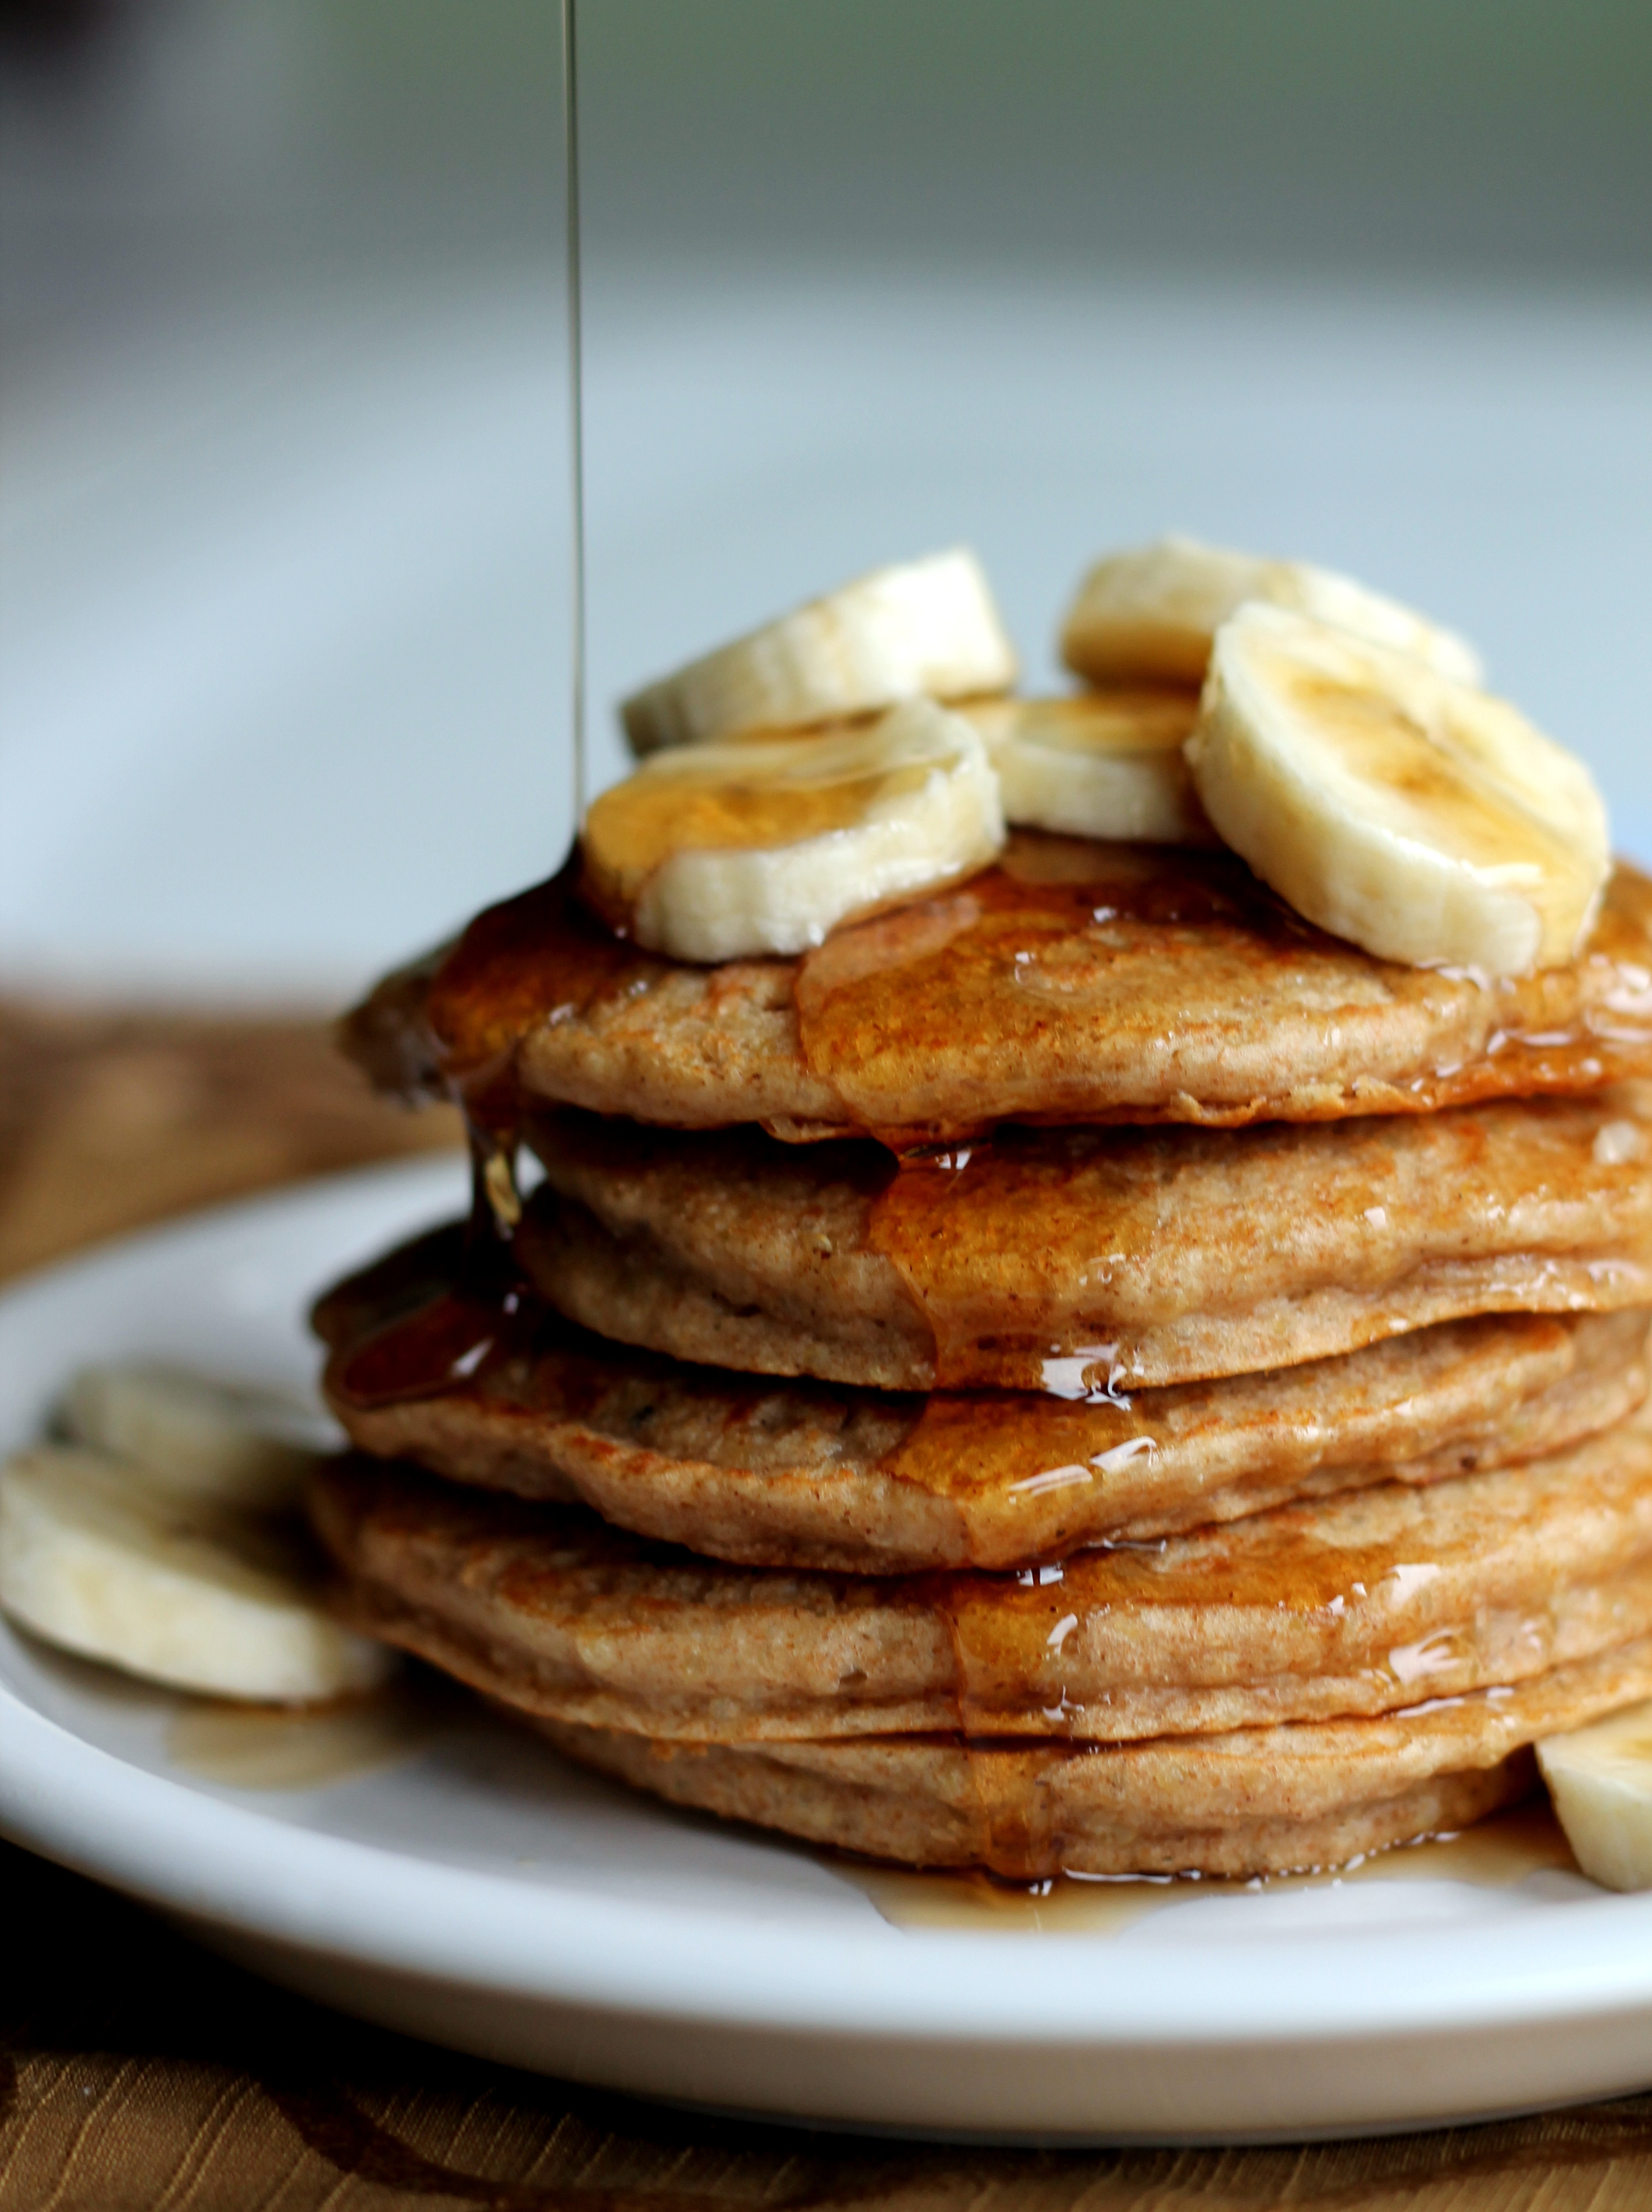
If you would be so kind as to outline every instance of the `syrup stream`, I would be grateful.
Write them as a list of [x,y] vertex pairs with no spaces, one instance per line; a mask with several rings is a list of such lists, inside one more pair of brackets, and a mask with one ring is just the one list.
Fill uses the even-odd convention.
[[586,714],[586,639],[582,358],[582,280],[578,116],[577,0],[562,0],[563,120],[564,124],[567,306],[568,358],[570,498],[570,609],[571,617],[573,817],[576,836],[584,814],[587,784]]

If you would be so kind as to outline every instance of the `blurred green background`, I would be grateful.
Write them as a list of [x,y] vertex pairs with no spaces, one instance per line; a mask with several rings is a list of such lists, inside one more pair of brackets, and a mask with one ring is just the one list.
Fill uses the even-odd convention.
[[[646,260],[720,253],[774,260],[1044,258],[1071,270],[1319,271],[1353,279],[1643,287],[1652,276],[1652,8],[1634,0],[583,0],[587,218],[593,253]],[[46,0],[9,1],[0,159],[0,316],[11,344],[64,301],[149,283],[209,282],[245,265],[394,252],[499,252],[555,237],[560,48],[556,0],[161,0],[56,9]]]

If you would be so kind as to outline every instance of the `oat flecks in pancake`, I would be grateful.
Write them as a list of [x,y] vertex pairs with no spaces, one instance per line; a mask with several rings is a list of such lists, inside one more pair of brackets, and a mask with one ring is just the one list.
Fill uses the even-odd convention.
[[872,1128],[906,1141],[951,1140],[1010,1119],[1048,1122],[1165,1120],[1221,1124],[1424,1111],[1482,1097],[1587,1087],[1652,1070],[1652,882],[1620,866],[1591,945],[1577,962],[1527,979],[1495,983],[1379,962],[1292,916],[1230,854],[1092,843],[1022,832],[999,864],[955,892],[840,932],[806,960],[691,968],[643,954],[609,936],[581,910],[565,876],[479,917],[446,962],[424,962],[386,980],[345,1026],[345,1044],[380,1084],[395,1089],[512,1060],[526,1096],[684,1128],[765,1121],[783,1135]]
[[334,1410],[357,1446],[382,1457],[410,1459],[455,1479],[531,1498],[583,1502],[620,1527],[743,1563],[882,1572],[1048,1560],[1100,1540],[1138,1540],[1390,1478],[1420,1483],[1542,1455],[1618,1421],[1644,1399],[1647,1315],[1485,1317],[1391,1338],[1337,1360],[1093,1403],[1022,1395],[903,1396],[690,1367],[594,1338],[547,1311],[527,1344],[441,1391],[377,1405],[355,1404],[341,1390],[355,1354],[405,1306],[454,1279],[464,1234],[456,1228],[405,1248],[324,1299],[315,1325],[332,1350],[325,1385]]
[[1352,1721],[1102,1747],[969,1746],[955,1740],[896,1737],[739,1747],[687,1745],[539,1718],[534,1723],[567,1757],[679,1805],[787,1833],[808,1843],[919,1868],[981,1867],[1015,1881],[1063,1874],[1138,1875],[1195,1874],[1235,1879],[1338,1866],[1376,1850],[1461,1828],[1530,1792],[1537,1778],[1527,1741],[1595,1717],[1652,1691],[1652,1645],[1642,1644],[1567,1673],[1548,1693],[1474,1709],[1485,1729],[1408,1728],[1391,1721]]
[[465,1492],[404,1470],[348,1463],[323,1476],[313,1504],[319,1528],[351,1582],[358,1621],[498,1698],[546,1717],[665,1738],[726,1743],[932,1732],[1114,1741],[1374,1714],[1527,1680],[1652,1631],[1652,1425],[1644,1418],[1547,1460],[1418,1490],[1391,1485],[1135,1548],[1089,1552],[1040,1572],[878,1578],[738,1567],[625,1535],[580,1511]]
[[1589,1099],[1508,1102],[1430,1115],[1222,1132],[1188,1129],[1005,1132],[999,1141],[899,1170],[870,1145],[787,1148],[750,1131],[671,1136],[564,1114],[531,1133],[548,1174],[518,1233],[517,1251],[539,1290],[566,1315],[606,1336],[706,1364],[896,1389],[1127,1389],[1239,1374],[1335,1355],[1411,1328],[1481,1312],[1615,1310],[1652,1302],[1652,1114],[1645,1091],[1630,1087]]
[[[532,1718],[568,1754],[677,1802],[785,1831],[808,1840],[917,1865],[983,1865],[1017,1880],[1071,1871],[1117,1874],[1192,1871],[1236,1876],[1339,1863],[1370,1850],[1467,1823],[1531,1786],[1530,1742],[1652,1694],[1652,1638],[1635,1637],[1518,1680],[1373,1716],[1280,1723],[1100,1745],[923,1734],[704,1742],[549,1717],[569,1701],[566,1661],[600,1653],[610,1665],[647,1673],[651,1624],[601,1618],[626,1609],[623,1570],[610,1577],[575,1638],[541,1630],[531,1650],[515,1650],[362,1579],[357,1598],[378,1626]],[[334,1472],[323,1485],[319,1515],[336,1547],[349,1555],[356,1536],[349,1482],[394,1486],[392,1476]],[[520,1612],[541,1563],[507,1541],[503,1565]],[[528,1511],[507,1501],[460,1501],[454,1510],[495,1518]],[[486,1571],[473,1578],[470,1610],[489,1619]],[[749,1602],[726,1605],[735,1636],[751,1636]],[[450,1584],[462,1539],[446,1546]],[[853,1650],[853,1621],[839,1656]],[[715,1571],[690,1561],[690,1577]]]
[[[1430,1732],[1361,1721],[1093,1750],[970,1747],[941,1739],[902,1738],[745,1747],[687,1746],[543,1719],[534,1723],[565,1756],[670,1802],[866,1857],[927,1869],[981,1867],[1011,1881],[1032,1881],[1066,1873],[1108,1875],[1199,1875],[1232,1879],[1337,1867],[1379,1850],[1462,1828],[1529,1793],[1537,1779],[1529,1748],[1500,1744],[1523,1727],[1531,1739],[1591,1718],[1652,1690],[1652,1648],[1643,1644],[1611,1661],[1570,1671],[1546,1699],[1477,1711],[1490,1725],[1482,1742],[1464,1729]],[[1486,1764],[1449,1764],[1489,1750]]]

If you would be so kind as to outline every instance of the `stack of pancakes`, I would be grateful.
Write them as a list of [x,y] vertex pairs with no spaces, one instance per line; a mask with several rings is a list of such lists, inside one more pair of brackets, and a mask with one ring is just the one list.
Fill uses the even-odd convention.
[[576,870],[479,918],[454,945],[385,982],[348,1024],[346,1044],[383,1088],[460,1096],[477,1133],[477,1209],[331,1291],[318,1309],[330,1401],[359,1450],[325,1477],[314,1508],[357,1621],[531,1719],[568,1755],[675,1801],[882,1858],[1004,1874],[1259,1873],[1328,1863],[1473,1820],[1530,1785],[1532,1742],[1652,1692],[1652,1423],[1643,1413],[1652,1249],[1652,882],[1620,866],[1589,942],[1570,964],[1509,981],[1388,964],[1309,926],[1221,850],[1110,845],[1022,831],[984,873],[834,934],[805,957],[690,967],[622,942],[580,904]]

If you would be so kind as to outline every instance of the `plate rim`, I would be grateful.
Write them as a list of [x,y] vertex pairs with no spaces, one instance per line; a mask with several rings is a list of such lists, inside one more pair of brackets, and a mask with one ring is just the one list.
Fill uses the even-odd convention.
[[[1363,2043],[1652,2012],[1652,1896],[1576,1898],[1523,1926],[1513,1961],[1506,1927],[1429,1923],[1407,1942],[1366,1929],[1294,1929],[1212,1948],[1190,1936],[1155,1949],[1152,1975],[1074,1974],[1073,1962],[1115,1955],[1095,1934],[897,1928],[870,1916],[865,1928],[787,1926],[785,1900],[761,1908],[628,1899],[544,1878],[525,1881],[315,1831],[135,1765],[88,1741],[0,1682],[0,1829],[14,1840],[157,1907],[252,1938],[498,1995],[709,2025],[949,2044],[1186,2049],[1242,2039],[1249,2050],[1311,2038]],[[435,1153],[345,1170],[167,1219],[32,1271],[0,1290],[0,1356],[14,1322],[88,1284],[173,1264],[193,1249],[379,1196],[386,1221],[454,1184],[460,1156]],[[1417,1975],[1412,1944],[1427,1945],[1428,1972]]]

